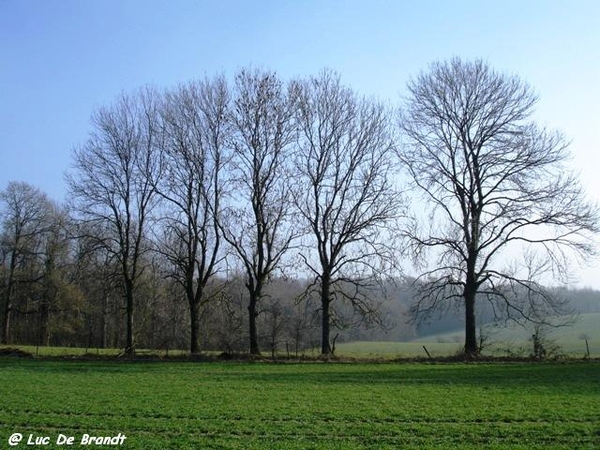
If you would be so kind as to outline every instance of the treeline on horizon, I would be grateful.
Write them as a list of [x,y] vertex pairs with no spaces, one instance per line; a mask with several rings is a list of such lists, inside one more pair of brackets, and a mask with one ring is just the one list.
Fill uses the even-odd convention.
[[[531,179],[555,184],[547,165],[563,161],[562,136],[550,136],[525,123],[534,100],[517,107],[507,100],[528,98],[516,79],[501,76],[481,62],[464,63],[456,59],[430,68],[434,78],[423,75],[408,86],[415,98],[400,113],[383,102],[360,96],[331,71],[286,82],[269,70],[241,69],[230,83],[220,75],[165,90],[146,88],[121,96],[113,104],[94,111],[89,139],[73,151],[73,164],[67,175],[69,191],[65,204],[56,203],[32,184],[13,181],[2,191],[0,257],[2,343],[91,347],[121,347],[131,354],[138,348],[205,350],[302,353],[320,346],[322,355],[334,352],[336,340],[405,340],[423,333],[445,331],[461,322],[456,312],[467,307],[465,352],[474,354],[475,298],[480,324],[503,317],[543,322],[547,316],[572,307],[580,312],[597,312],[597,292],[548,289],[529,275],[548,273],[549,266],[532,253],[525,254],[526,271],[491,269],[505,243],[538,244],[549,250],[552,269],[562,266],[563,246],[583,255],[591,249],[585,242],[574,239],[595,228],[593,214],[576,202],[580,191],[556,184],[559,193],[573,196],[568,202],[545,186],[532,193],[519,177],[523,166],[533,173],[535,160],[544,174]],[[441,105],[459,113],[470,104],[455,100],[483,79],[488,93],[470,136],[464,123],[422,120],[438,111],[424,100],[442,94]],[[535,239],[524,233],[525,225],[572,228],[570,233]],[[502,107],[512,108],[505,127],[493,118],[490,137],[485,134],[485,120]],[[424,220],[426,198],[451,219],[445,226],[433,212]],[[457,125],[463,156],[455,156],[453,140],[443,136]],[[511,163],[516,175],[488,174],[485,163],[494,168]],[[441,127],[442,143],[431,144],[430,124]],[[449,204],[456,199],[462,219],[453,218]],[[437,326],[410,320],[437,316]],[[423,273],[418,279],[404,278],[405,271]],[[453,90],[452,83],[464,83],[468,88]],[[431,227],[422,238],[423,220]],[[441,160],[449,148],[450,164]],[[436,83],[446,90],[427,90]],[[436,251],[428,260],[423,249]],[[463,171],[447,167],[463,164]],[[518,142],[513,136],[528,134]],[[473,119],[463,113],[465,124]]]
[[[125,348],[125,315],[123,309],[122,288],[101,260],[76,260],[83,256],[68,250],[71,244],[67,238],[58,254],[43,255],[53,247],[47,246],[38,253],[38,264],[31,260],[28,265],[29,274],[19,273],[21,287],[15,297],[10,342],[15,345],[30,345],[89,348]],[[393,280],[372,293],[378,304],[377,316],[370,320],[354,315],[351,306],[341,307],[338,323],[339,343],[351,341],[406,341],[419,337],[454,331],[464,326],[464,319],[458,307],[433,316],[429,320],[414,322],[410,310],[415,292],[412,279]],[[313,355],[320,345],[318,302],[306,295],[310,282],[305,279],[276,278],[270,283],[258,322],[260,349],[267,353],[283,353],[295,356]],[[167,350],[190,348],[189,308],[177,284],[165,277],[163,271],[151,263],[141,281],[135,309],[139,318],[136,322],[137,348]],[[248,329],[247,302],[242,274],[228,280],[218,277],[211,288],[216,294],[201,308],[201,350],[232,353],[248,351]],[[600,291],[588,288],[574,289],[559,289],[559,295],[567,301],[570,313],[581,314],[600,312]],[[483,303],[479,319],[482,324],[492,323],[496,318],[493,311]],[[43,261],[50,257],[54,262],[49,265]]]

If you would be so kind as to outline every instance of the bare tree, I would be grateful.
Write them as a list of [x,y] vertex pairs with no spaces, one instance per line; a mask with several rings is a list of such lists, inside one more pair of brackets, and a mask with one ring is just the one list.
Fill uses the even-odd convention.
[[109,227],[102,223],[90,223],[86,224],[75,222],[75,229],[73,233],[75,243],[74,248],[74,264],[71,275],[79,290],[83,293],[87,304],[84,308],[87,335],[84,341],[87,347],[107,348],[111,326],[111,312],[115,309],[114,305],[120,305],[118,284],[120,285],[120,269],[113,252],[109,250],[105,244],[112,233]]
[[38,345],[51,345],[51,340],[56,336],[74,335],[81,322],[79,319],[78,308],[81,302],[81,293],[73,286],[70,274],[72,266],[72,243],[70,239],[71,229],[68,210],[60,205],[50,201],[47,218],[47,230],[44,234],[40,257],[41,275],[39,293],[35,307],[39,317],[38,336]]
[[[482,61],[468,62],[453,58],[450,62],[433,63],[428,73],[422,74],[408,84],[409,94],[400,122],[406,141],[400,156],[415,183],[431,206],[428,229],[413,229],[409,234],[418,255],[429,249],[437,256],[436,266],[426,270],[420,279],[420,294],[414,310],[415,314],[425,314],[449,302],[459,302],[465,309],[465,354],[475,357],[479,352],[476,335],[475,303],[478,294],[492,301],[498,312],[510,317],[533,321],[543,316],[540,309],[559,310],[562,302],[541,285],[549,269],[556,277],[568,273],[570,255],[588,256],[593,253],[590,235],[598,231],[597,208],[587,203],[578,182],[565,166],[568,156],[568,144],[562,135],[537,126],[530,120],[537,97],[529,86],[516,77],[497,73]],[[506,258],[520,251],[527,257],[505,265]]]
[[322,325],[322,355],[331,354],[330,332],[332,302],[339,297],[350,302],[361,316],[372,315],[376,310],[376,304],[370,300],[369,290],[383,265],[392,261],[391,228],[399,217],[402,200],[394,182],[394,149],[388,111],[382,104],[357,97],[352,90],[341,85],[338,75],[325,70],[321,75],[298,83],[296,101],[300,135],[296,151],[294,169],[299,175],[299,185],[295,191],[295,205],[309,230],[310,242],[299,255],[315,278],[320,290]]
[[230,98],[227,86],[223,76],[213,79],[190,83],[168,94],[162,113],[164,137],[162,152],[163,172],[157,191],[168,203],[164,227],[166,239],[160,247],[161,253],[165,255],[173,269],[169,274],[183,288],[190,309],[191,329],[190,349],[193,354],[199,352],[200,314],[202,303],[207,301],[206,287],[217,271],[220,258],[221,239],[218,224],[221,202],[224,191],[222,172],[226,159],[224,152],[225,142],[229,134],[228,110],[230,106]]
[[233,157],[232,164],[232,184],[236,186],[236,197],[232,198],[223,233],[242,265],[246,276],[245,282],[249,297],[248,311],[249,317],[250,354],[260,354],[256,321],[259,311],[258,305],[263,295],[263,290],[273,272],[280,266],[283,257],[290,247],[294,234],[288,224],[290,213],[290,194],[288,176],[285,169],[294,135],[293,114],[290,100],[282,82],[274,73],[269,72],[242,70],[236,75],[235,94],[232,118],[234,136],[232,140]]
[[110,236],[96,236],[119,263],[127,320],[126,344],[125,351],[130,354],[134,352],[134,300],[137,282],[143,270],[143,256],[147,249],[145,231],[155,195],[155,182],[151,177],[157,176],[158,169],[155,156],[155,141],[159,136],[157,124],[157,95],[149,89],[130,96],[123,95],[111,108],[101,108],[92,117],[94,129],[88,141],[74,152],[74,171],[67,177],[74,208],[84,221],[95,223],[108,230]]
[[32,259],[37,260],[41,252],[42,236],[50,231],[51,225],[50,217],[53,209],[52,203],[43,192],[31,185],[23,182],[10,182],[4,191],[0,192],[0,201],[3,205],[1,212],[1,237],[3,274],[3,288],[4,296],[2,344],[9,344],[11,336],[11,318],[13,313],[16,290],[18,286],[41,279],[42,275],[23,270]]

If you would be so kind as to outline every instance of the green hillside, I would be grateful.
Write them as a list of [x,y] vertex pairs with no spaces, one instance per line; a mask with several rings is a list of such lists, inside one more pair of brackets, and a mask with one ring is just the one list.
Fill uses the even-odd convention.
[[[424,345],[432,356],[447,356],[459,352],[464,338],[464,330],[458,329],[452,332],[422,337],[409,342],[351,342],[338,344],[336,353],[343,356],[384,357],[409,357],[426,356]],[[591,313],[578,316],[572,325],[555,328],[545,328],[542,333],[549,350],[554,350],[555,353],[573,356],[584,356],[586,352],[586,342],[587,338],[591,356],[596,357],[600,356],[600,313]],[[505,355],[509,354],[526,356],[532,352],[531,336],[533,332],[533,326],[524,327],[514,324],[508,324],[502,327],[488,324],[483,327],[484,332],[489,335],[488,346],[483,353],[497,355]],[[556,318],[558,322],[564,318]]]
[[[586,351],[586,338],[592,355],[600,355],[600,313],[581,314],[575,318],[565,317],[556,318],[556,323],[562,323],[570,319],[574,321],[572,325],[556,327],[543,327],[542,334],[551,346],[558,347],[558,352],[570,355],[584,355]],[[515,353],[519,351],[526,353],[531,351],[531,337],[533,333],[533,325],[522,326],[512,323],[500,326],[490,324],[484,325],[483,329],[489,338],[490,350],[494,353],[511,351]],[[451,332],[419,338],[414,342],[431,343],[451,343],[462,342],[464,330],[458,329]]]

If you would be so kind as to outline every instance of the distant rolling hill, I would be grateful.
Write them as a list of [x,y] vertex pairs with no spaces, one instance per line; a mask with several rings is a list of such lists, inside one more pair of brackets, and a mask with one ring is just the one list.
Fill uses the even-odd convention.
[[[395,357],[402,356],[406,357],[425,356],[424,345],[432,356],[445,356],[454,354],[460,351],[464,338],[464,329],[457,329],[450,332],[422,337],[409,342],[391,342],[383,341],[371,342],[365,341],[341,343],[337,345],[336,354],[349,356],[378,357]],[[554,353],[576,356],[584,356],[586,352],[586,342],[587,338],[591,356],[600,357],[600,313],[580,314],[572,325],[555,328],[548,327],[543,329],[544,340],[549,349],[554,349]],[[515,354],[526,356],[532,352],[532,345],[531,338],[534,328],[530,325],[525,327],[510,323],[505,326],[497,326],[493,324],[487,324],[482,327],[489,337],[489,346],[483,353],[498,355]],[[561,321],[565,318],[557,318],[557,322]]]

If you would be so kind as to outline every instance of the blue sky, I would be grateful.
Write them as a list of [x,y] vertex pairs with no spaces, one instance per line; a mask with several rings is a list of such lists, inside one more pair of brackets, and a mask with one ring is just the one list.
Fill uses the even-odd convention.
[[[276,70],[285,78],[313,74],[326,67],[339,71],[344,81],[358,91],[396,103],[404,93],[407,79],[425,69],[430,62],[455,56],[486,59],[497,70],[517,74],[532,85],[540,95],[536,118],[544,125],[561,130],[572,140],[573,163],[590,195],[600,202],[600,30],[600,2],[595,0],[499,1],[287,1],[67,0],[0,0],[0,189],[13,179],[35,184],[58,201],[64,199],[66,188],[63,176],[70,164],[72,148],[84,141],[91,128],[89,118],[95,108],[111,103],[118,95],[148,84],[165,88],[208,74],[221,73],[232,75],[238,68],[250,65]],[[598,287],[593,274],[586,277]]]

